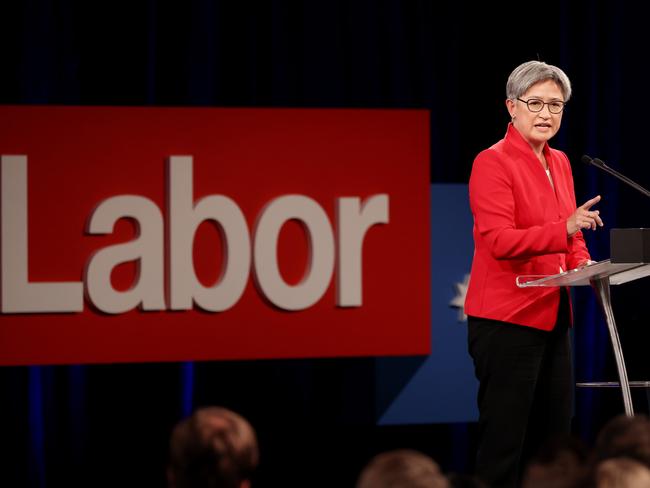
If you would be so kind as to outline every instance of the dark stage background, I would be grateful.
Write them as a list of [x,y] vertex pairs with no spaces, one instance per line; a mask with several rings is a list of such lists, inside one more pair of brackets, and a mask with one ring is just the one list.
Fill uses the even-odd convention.
[[[506,78],[515,65],[536,58],[561,66],[573,81],[574,93],[553,146],[565,150],[573,162],[577,199],[582,202],[598,193],[604,195],[600,208],[607,227],[650,226],[649,203],[639,194],[579,163],[582,153],[598,157],[645,186],[650,186],[646,145],[650,134],[646,15],[624,2],[544,2],[542,6],[519,2],[512,6],[458,1],[320,1],[235,2],[200,0],[177,2],[133,1],[103,2],[26,0],[0,3],[0,104],[429,108],[431,112],[431,182],[467,183],[474,154],[503,137],[508,119],[504,104]],[[168,435],[173,424],[198,405],[221,404],[245,414],[259,431],[262,455],[256,486],[352,486],[361,467],[378,451],[409,446],[432,455],[446,471],[471,471],[476,428],[471,424],[377,427],[374,394],[375,358],[0,368],[0,485],[5,486],[163,486]],[[631,379],[650,379],[648,349],[648,281],[614,289],[614,302]],[[577,380],[616,379],[608,339],[590,290],[576,292],[577,325],[575,332]],[[623,411],[619,392],[585,390],[577,394],[575,432],[590,443],[606,419]],[[586,237],[594,258],[603,259],[610,255],[607,230]],[[644,392],[635,392],[636,408],[648,411]]]

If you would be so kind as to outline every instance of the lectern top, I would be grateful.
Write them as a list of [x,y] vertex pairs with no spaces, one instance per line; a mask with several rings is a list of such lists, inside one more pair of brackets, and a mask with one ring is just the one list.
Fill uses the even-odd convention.
[[612,263],[609,259],[601,261],[579,268],[573,269],[553,275],[524,275],[516,277],[516,283],[519,288],[533,287],[582,286],[589,286],[591,280],[600,279],[608,277],[611,285],[617,285],[645,277],[650,275],[650,264],[644,263]]

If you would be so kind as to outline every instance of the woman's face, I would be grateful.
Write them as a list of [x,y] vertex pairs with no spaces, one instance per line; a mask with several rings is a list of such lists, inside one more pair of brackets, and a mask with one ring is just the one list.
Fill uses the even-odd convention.
[[[549,111],[549,106],[545,104],[540,112],[533,112],[529,110],[526,103],[518,100],[506,100],[508,110],[513,120],[513,124],[522,136],[534,147],[538,147],[542,146],[557,133],[561,125],[562,113],[554,114]],[[535,84],[523,95],[520,98],[525,101],[536,99],[546,102],[558,101],[563,102],[564,100],[562,92],[558,84],[552,80],[547,80]]]

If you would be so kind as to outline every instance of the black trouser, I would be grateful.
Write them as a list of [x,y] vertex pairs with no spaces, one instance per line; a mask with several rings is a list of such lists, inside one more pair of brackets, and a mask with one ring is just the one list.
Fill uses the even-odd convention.
[[519,486],[526,464],[544,442],[553,435],[569,433],[572,413],[574,392],[569,333],[570,314],[566,290],[560,289],[561,297],[556,326],[551,332],[487,319],[468,316],[469,334],[469,351],[474,361],[476,376],[480,383],[478,398],[479,413],[479,445],[477,459],[476,474],[494,488],[509,488]]

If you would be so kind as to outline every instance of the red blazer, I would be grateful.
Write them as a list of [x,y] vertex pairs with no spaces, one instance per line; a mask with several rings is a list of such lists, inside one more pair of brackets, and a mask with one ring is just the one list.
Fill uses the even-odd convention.
[[512,323],[550,331],[556,322],[560,293],[559,288],[517,288],[515,280],[517,275],[549,275],[577,267],[590,259],[582,234],[578,232],[571,237],[567,237],[566,220],[576,209],[573,181],[569,160],[563,152],[552,149],[546,144],[543,150],[549,166],[555,190],[551,185],[544,169],[530,146],[510,123],[505,138],[477,156],[473,165],[469,187],[470,205],[474,220],[473,232],[475,247],[470,281],[465,304],[465,314]]

